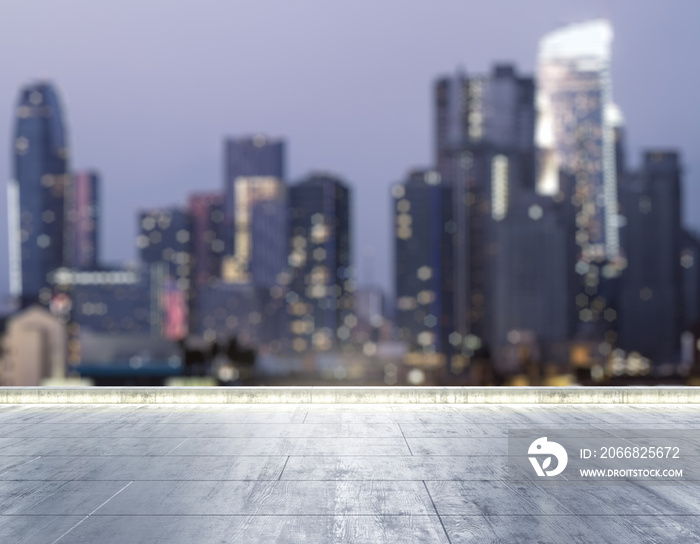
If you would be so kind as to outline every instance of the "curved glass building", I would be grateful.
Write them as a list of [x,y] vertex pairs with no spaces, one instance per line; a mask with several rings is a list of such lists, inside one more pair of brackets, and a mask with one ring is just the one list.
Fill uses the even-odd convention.
[[[561,190],[572,195],[573,200],[578,209],[576,238],[580,249],[580,269],[593,262],[617,258],[619,254],[619,241],[617,215],[617,187],[615,157],[614,126],[610,66],[613,32],[610,23],[605,18],[569,25],[548,34],[540,41],[538,65],[538,74],[536,143],[540,151],[540,160],[537,186],[540,193],[554,195]],[[561,186],[561,175],[569,176],[573,185],[568,190]]]
[[68,150],[65,127],[57,94],[51,83],[39,82],[21,88],[15,115],[16,122],[12,145],[13,165],[13,177],[8,186],[8,203],[11,291],[23,307],[35,302],[49,303],[51,295],[47,275],[64,263],[64,238],[65,226],[64,209],[65,193],[69,182],[68,169]]

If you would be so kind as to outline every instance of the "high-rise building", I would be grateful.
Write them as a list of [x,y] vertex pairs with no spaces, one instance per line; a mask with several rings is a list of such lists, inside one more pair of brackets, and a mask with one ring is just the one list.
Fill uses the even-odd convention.
[[[569,295],[573,276],[573,257],[570,240],[572,234],[570,206],[565,202],[557,202],[548,197],[537,195],[533,192],[513,192],[511,187],[506,201],[502,204],[494,202],[491,208],[488,271],[490,278],[490,335],[488,339],[495,368],[503,375],[528,374],[528,364],[556,366],[560,373],[565,372],[568,356],[566,343],[570,336],[572,302]],[[500,181],[492,180],[495,199],[503,198],[498,193],[507,191],[509,187],[505,184],[499,189]]]
[[11,292],[23,307],[36,301],[46,304],[50,301],[51,293],[48,283],[48,273],[64,264],[64,237],[65,227],[64,208],[65,190],[69,183],[68,166],[68,146],[62,112],[56,91],[50,83],[41,82],[28,85],[21,89],[15,115],[15,126],[13,146],[13,177],[8,184],[8,207]]
[[682,237],[680,263],[681,263],[683,279],[683,298],[684,306],[683,310],[684,320],[684,330],[694,330],[700,328],[700,238],[697,233],[684,230]]
[[261,177],[272,177],[281,180],[285,180],[284,161],[285,144],[283,140],[259,134],[254,136],[247,136],[227,139],[225,143],[225,180],[224,189],[226,201],[226,216],[233,216],[235,209],[235,185],[238,178]]
[[276,284],[279,276],[286,269],[287,247],[286,191],[284,183],[283,157],[284,141],[258,135],[253,137],[231,139],[226,142],[225,177],[225,208],[227,235],[227,253],[222,262],[222,279],[225,283],[242,284],[251,283],[256,286],[270,287]]
[[493,291],[489,246],[493,243],[493,221],[490,213],[503,214],[507,210],[508,200],[514,193],[534,186],[534,126],[535,116],[533,79],[518,75],[511,65],[497,65],[488,76],[468,76],[463,73],[439,79],[435,87],[436,139],[436,165],[443,182],[452,188],[452,266],[442,274],[452,274],[453,298],[451,305],[455,338],[468,339],[471,346],[484,344],[491,336]]
[[75,268],[88,270],[97,268],[99,256],[99,217],[100,213],[99,200],[100,195],[99,182],[99,176],[95,171],[78,171],[73,174],[71,184],[67,190],[66,198],[67,224],[66,241],[67,264]]
[[520,76],[512,65],[504,64],[494,66],[492,73],[487,75],[468,76],[461,70],[454,75],[440,78],[435,84],[435,164],[443,179],[453,182],[458,166],[458,151],[486,145],[504,152],[516,153],[522,156],[523,185],[530,187],[534,184],[534,138],[535,116],[534,98],[535,88],[533,78]]
[[375,343],[382,339],[381,336],[382,328],[386,328],[391,326],[390,322],[387,318],[386,313],[386,305],[385,294],[381,287],[370,285],[359,286],[355,292],[355,313],[357,320],[357,324],[353,336],[354,341],[358,343],[363,344],[369,341]]
[[[410,172],[405,182],[394,185],[392,189],[394,222],[396,309],[396,322],[401,340],[407,343],[411,352],[426,355],[438,355],[444,358],[444,353],[451,353],[450,340],[455,340],[454,287],[455,254],[452,240],[456,226],[453,215],[452,188],[442,180],[438,172],[431,170]],[[461,337],[454,344],[461,344]]]
[[618,205],[618,177],[621,173],[615,161],[623,158],[622,147],[621,116],[613,103],[610,68],[613,31],[608,20],[600,19],[566,26],[548,34],[541,40],[539,49],[536,102],[538,111],[536,137],[539,155],[536,187],[541,194],[564,197],[575,206],[575,234],[570,243],[576,246],[575,270],[581,279],[569,296],[577,301],[576,336],[587,341],[614,343],[617,324],[604,318],[615,312],[617,280],[624,264],[620,251]]
[[353,311],[354,281],[351,262],[350,192],[345,183],[336,177],[328,174],[313,174],[289,188],[291,245],[289,260],[291,278],[287,295],[292,347],[297,351],[325,351],[348,344],[356,321]]
[[163,311],[162,333],[166,338],[177,339],[186,336],[188,329],[188,309],[192,291],[192,229],[190,216],[182,209],[155,209],[141,212],[139,218],[139,234],[135,243],[140,250],[141,262],[151,266],[152,281],[162,286],[160,290],[151,289],[159,298],[159,304]]
[[622,209],[627,221],[623,231],[623,244],[628,264],[621,278],[621,292],[619,314],[619,345],[626,350],[639,352],[657,365],[677,361],[683,322],[683,275],[681,211],[681,169],[678,152],[669,151],[650,151],[645,154],[641,171],[627,180],[620,190]]
[[618,258],[619,250],[614,112],[610,68],[613,31],[608,20],[600,19],[567,26],[547,34],[540,42],[537,80],[538,86],[536,99],[538,112],[536,135],[536,142],[541,154],[537,182],[540,193],[554,195],[560,190],[559,178],[561,170],[575,177],[574,198],[579,201],[578,238],[587,238],[581,246],[580,262],[582,267],[605,259],[612,260]]
[[225,249],[224,214],[224,198],[222,193],[197,193],[189,196],[188,211],[191,218],[192,235],[192,248],[194,261],[193,266],[194,285],[198,287],[210,285],[221,277],[221,264]]

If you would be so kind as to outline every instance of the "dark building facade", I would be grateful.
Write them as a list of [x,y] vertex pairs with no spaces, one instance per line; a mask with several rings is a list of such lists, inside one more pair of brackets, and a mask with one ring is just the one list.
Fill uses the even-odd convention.
[[220,280],[221,274],[222,259],[225,249],[224,214],[224,198],[222,193],[200,193],[190,195],[188,203],[188,212],[191,219],[192,252],[193,260],[193,274],[195,287],[207,286]]
[[645,153],[641,171],[629,177],[620,189],[620,197],[623,213],[626,218],[622,241],[627,260],[627,267],[623,274],[621,288],[619,334],[620,347],[626,350],[639,352],[657,365],[677,361],[684,318],[682,248],[681,205],[681,169],[678,152],[669,151],[651,151]]
[[291,246],[289,256],[290,281],[287,295],[290,332],[293,349],[300,352],[308,351],[324,351],[348,345],[356,322],[353,313],[354,280],[351,258],[350,193],[346,184],[334,176],[326,174],[313,174],[289,188]]
[[622,121],[619,111],[613,102],[610,70],[613,32],[610,23],[603,18],[565,26],[547,34],[540,41],[537,76],[537,107],[536,142],[538,149],[537,187],[539,194],[562,197],[574,206],[575,218],[573,236],[570,242],[575,248],[574,269],[580,281],[574,286],[570,296],[576,303],[576,312],[572,316],[575,338],[605,351],[617,341],[617,319],[609,319],[618,312],[620,274],[625,265],[620,249],[618,192],[619,178],[623,173],[623,165],[617,163],[624,160]]
[[163,336],[172,339],[178,339],[187,335],[189,318],[188,310],[192,296],[192,273],[193,269],[192,246],[192,225],[190,216],[183,210],[174,208],[143,211],[139,214],[139,233],[137,237],[136,244],[140,251],[140,260],[151,269],[152,282],[162,286],[160,289],[152,289],[152,296],[159,297],[158,305],[162,308],[164,317],[162,326]]
[[495,368],[503,375],[527,373],[526,364],[556,365],[561,371],[565,370],[568,357],[566,342],[570,338],[572,306],[571,289],[576,280],[573,270],[574,256],[570,242],[572,234],[571,207],[565,202],[560,202],[528,191],[511,193],[507,203],[502,206],[492,202],[488,267],[491,287],[489,295],[491,302],[488,344],[491,348]]
[[15,126],[13,146],[13,175],[8,188],[10,267],[11,291],[23,307],[37,301],[47,305],[51,297],[48,275],[51,271],[63,265],[66,257],[64,240],[65,226],[65,191],[69,184],[68,165],[69,151],[61,107],[55,88],[46,81],[25,86],[21,89],[15,115]]
[[462,72],[438,79],[434,89],[435,125],[435,163],[440,174],[445,180],[453,180],[459,162],[456,152],[485,145],[510,154],[522,155],[523,184],[531,188],[534,184],[534,165],[535,87],[533,78],[518,75],[513,65],[495,65],[491,74],[484,76],[468,76]]
[[700,237],[695,233],[685,230],[682,236],[680,263],[681,264],[683,281],[683,299],[684,303],[683,308],[684,330],[696,330],[700,328]]
[[517,195],[526,190],[533,191],[535,182],[535,159],[534,130],[535,126],[534,83],[532,78],[520,76],[511,65],[497,65],[488,76],[468,76],[463,73],[439,79],[435,86],[435,161],[442,180],[452,191],[452,266],[443,273],[451,274],[453,337],[468,354],[477,346],[489,348],[488,343],[493,337],[495,312],[500,310],[494,307],[496,285],[493,280],[495,224],[506,216]]
[[393,185],[392,196],[395,252],[396,322],[401,340],[407,343],[411,352],[427,355],[451,353],[450,341],[455,339],[449,335],[455,332],[454,289],[455,248],[453,244],[456,226],[454,219],[451,186],[443,181],[437,171],[412,171],[404,183]]
[[[113,269],[87,270],[60,268],[50,275],[56,296],[54,301],[65,295],[69,303],[66,308],[70,314],[71,328],[76,326],[81,330],[99,333],[132,334],[160,336],[162,317],[158,306],[157,289],[155,298],[151,296],[152,282],[148,265],[132,269]],[[74,361],[80,357],[71,356]],[[156,306],[150,307],[154,301]]]
[[223,343],[234,339],[242,345],[253,348],[260,353],[279,353],[289,348],[286,339],[284,307],[285,302],[283,289],[279,286],[271,289],[256,287],[249,284],[223,284],[202,287],[198,290],[195,310],[198,316],[194,331],[209,341],[216,340]]
[[279,274],[283,273],[286,267],[288,237],[286,211],[286,188],[284,184],[284,141],[259,135],[227,140],[225,151],[225,211],[227,247],[222,263],[222,281],[231,284],[250,284],[269,288],[277,283]]
[[67,264],[74,268],[89,270],[98,268],[100,235],[99,229],[100,219],[100,208],[99,201],[100,197],[99,176],[95,171],[80,171],[72,175],[71,184],[67,190],[66,201],[67,225],[66,240]]
[[226,202],[225,209],[227,217],[233,216],[235,209],[235,185],[237,179],[253,177],[273,177],[281,180],[285,180],[284,162],[285,144],[283,140],[262,135],[228,138],[225,143],[225,153],[224,164],[225,178],[224,189]]

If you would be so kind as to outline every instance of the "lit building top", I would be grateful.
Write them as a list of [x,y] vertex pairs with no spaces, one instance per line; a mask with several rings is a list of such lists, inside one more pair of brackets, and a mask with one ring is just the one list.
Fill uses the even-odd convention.
[[[540,42],[539,61],[562,60],[584,61],[586,59],[597,59],[606,62],[610,62],[613,33],[611,24],[606,19],[598,19],[579,23],[571,24],[547,34]],[[578,69],[585,69],[586,65],[582,65]]]

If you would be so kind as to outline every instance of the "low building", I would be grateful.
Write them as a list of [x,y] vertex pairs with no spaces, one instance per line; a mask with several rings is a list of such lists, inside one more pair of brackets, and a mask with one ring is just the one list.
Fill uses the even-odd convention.
[[0,355],[0,386],[38,386],[48,379],[60,380],[65,377],[66,369],[67,337],[65,324],[42,307],[34,305],[6,319],[4,335],[0,339],[1,350]]

